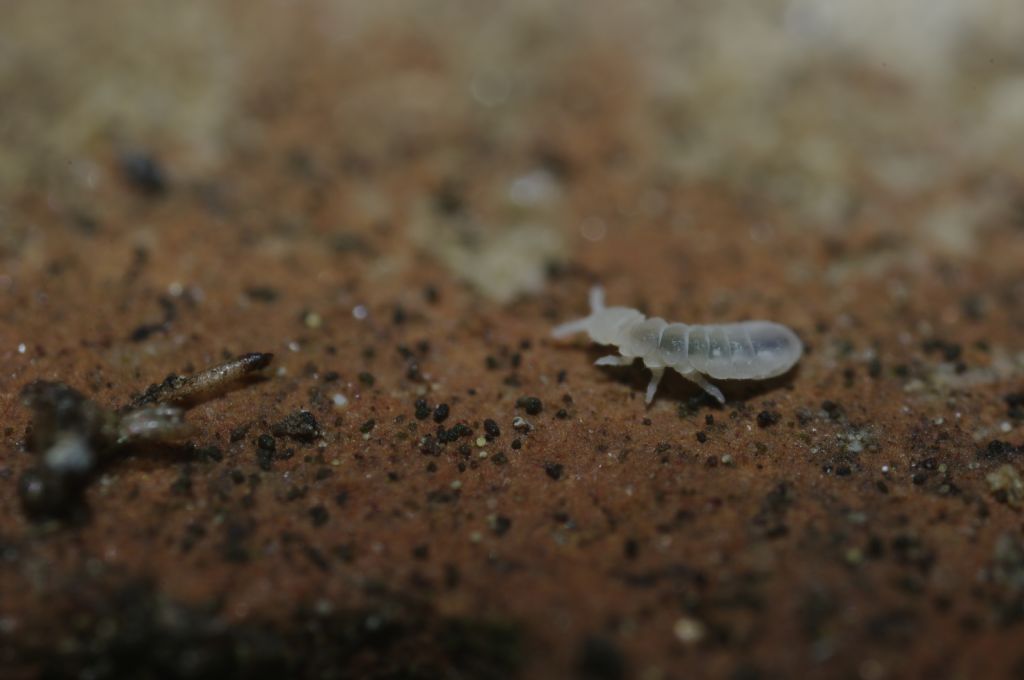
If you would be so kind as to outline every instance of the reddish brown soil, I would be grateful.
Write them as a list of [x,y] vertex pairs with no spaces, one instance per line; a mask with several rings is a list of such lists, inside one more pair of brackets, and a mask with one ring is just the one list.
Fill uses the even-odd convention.
[[[608,72],[617,89],[583,77],[588,69],[563,62],[564,78],[593,99],[585,112],[558,100],[523,113],[526,140],[488,137],[488,122],[435,112],[418,127],[360,110],[336,126],[327,92],[404,72],[416,51],[403,42],[363,70],[343,62],[253,95],[238,114],[264,129],[209,172],[177,172],[174,147],[141,148],[168,176],[162,191],[125,171],[116,145],[100,141],[88,152],[105,180],[87,193],[53,194],[30,183],[7,204],[9,237],[0,252],[0,661],[13,674],[98,677],[244,675],[455,677],[995,677],[1024,672],[1024,524],[1013,491],[993,491],[987,475],[1024,462],[1021,355],[1024,339],[1024,228],[1010,219],[980,233],[970,254],[930,250],[891,220],[860,211],[840,230],[788,227],[789,213],[723,186],[677,182],[658,173],[660,148],[619,115],[632,110],[629,73]],[[21,509],[17,481],[37,457],[25,447],[30,416],[17,395],[33,379],[61,380],[104,406],[120,407],[152,383],[252,350],[276,353],[267,376],[191,409],[192,447],[128,447],[99,471],[85,492],[89,515],[74,522],[32,522]],[[766,318],[793,326],[809,349],[796,371],[768,383],[723,385],[729,403],[714,405],[678,376],[668,377],[652,407],[643,405],[644,369],[596,369],[597,346],[548,340],[551,325],[583,313],[589,286],[601,282],[610,300],[673,320],[703,322]],[[543,291],[501,305],[476,293],[425,251],[409,225],[418,220],[495,219],[492,187],[539,165],[553,170],[564,194],[565,259],[552,265]],[[324,434],[312,444],[275,437],[276,456],[261,458],[257,440],[298,408],[312,412]],[[415,417],[420,398],[451,407],[444,424]],[[592,215],[604,219],[608,233],[595,242],[580,237],[579,224]],[[473,434],[438,444],[437,431],[458,424]],[[479,447],[485,418],[496,421],[501,434]],[[359,203],[370,193],[386,202],[380,216]],[[526,414],[523,397],[539,398],[541,413]],[[533,424],[528,434],[512,429],[516,415]],[[658,210],[637,207],[655,189]]]

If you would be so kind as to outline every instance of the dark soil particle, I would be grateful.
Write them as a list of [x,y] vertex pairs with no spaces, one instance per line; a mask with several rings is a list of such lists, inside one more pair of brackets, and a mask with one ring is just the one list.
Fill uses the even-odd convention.
[[232,429],[229,434],[229,441],[233,443],[244,440],[252,426],[252,423],[247,423]]
[[962,356],[962,349],[959,344],[945,341],[940,339],[931,339],[926,341],[922,345],[922,350],[927,354],[939,353],[945,362],[955,362]]
[[1017,420],[1024,420],[1024,391],[1007,394],[1003,397],[1007,407],[1007,416],[1012,419]]
[[373,419],[369,419],[361,424],[359,430],[362,434],[367,434],[373,431],[376,425],[376,421]]
[[450,409],[449,405],[445,403],[441,403],[435,408],[433,414],[433,418],[436,423],[441,423],[445,421],[449,415]]
[[361,383],[369,387],[373,386],[375,382],[375,377],[370,372],[363,371],[358,374],[358,378]]
[[42,465],[25,470],[18,482],[18,490],[23,510],[29,518],[41,520],[54,519],[69,519],[76,515],[84,515],[85,509],[82,499],[82,492],[84,488],[84,480],[66,475],[57,474]]
[[246,296],[252,301],[264,303],[271,303],[276,301],[280,294],[276,288],[260,285],[246,287],[245,292]]
[[779,422],[781,416],[778,412],[765,410],[759,413],[757,417],[757,423],[760,427],[765,428],[769,427]]
[[828,416],[831,420],[839,420],[843,415],[843,408],[837,403],[830,400],[826,400],[821,403],[821,408]]
[[696,438],[698,442],[702,443],[706,443],[708,438],[706,433],[703,431],[698,431],[696,434]]
[[557,463],[544,463],[544,470],[549,477],[554,480],[559,480],[562,476],[564,469],[564,465]]
[[146,196],[157,197],[166,194],[169,184],[166,173],[156,157],[148,153],[139,151],[122,154],[119,160],[120,168],[123,176],[132,187]]
[[507,533],[510,529],[512,525],[511,519],[505,516],[499,515],[494,518],[492,525],[492,530],[496,535],[501,536]]
[[313,414],[305,410],[298,410],[272,426],[272,434],[277,437],[287,437],[305,443],[310,443],[321,437],[322,433],[318,423]]
[[766,538],[775,539],[785,536],[789,531],[786,521],[786,517],[793,503],[793,496],[790,485],[786,482],[781,482],[763,498],[760,509],[751,522],[756,533]]
[[418,399],[415,403],[415,418],[419,420],[424,420],[430,417],[431,413],[431,409],[425,399]]
[[527,414],[532,415],[537,415],[541,413],[543,408],[542,401],[536,397],[521,397],[517,402],[517,406],[524,409]]
[[500,437],[500,429],[496,421],[492,419],[485,419],[483,425],[486,438],[491,441]]
[[978,457],[984,460],[1003,462],[1010,462],[1020,456],[1024,456],[1024,447],[1017,447],[1008,442],[1000,440],[991,440],[983,450],[979,452]]
[[583,640],[579,654],[577,669],[579,676],[582,680],[623,680],[626,676],[626,661],[616,644],[605,637],[595,636],[589,636]]
[[268,434],[263,434],[258,437],[256,442],[257,452],[257,459],[261,469],[268,471],[272,469],[272,463],[276,456],[276,442],[274,438]]
[[325,506],[321,505],[317,505],[309,509],[309,515],[314,527],[320,527],[327,523],[329,519],[329,514]]

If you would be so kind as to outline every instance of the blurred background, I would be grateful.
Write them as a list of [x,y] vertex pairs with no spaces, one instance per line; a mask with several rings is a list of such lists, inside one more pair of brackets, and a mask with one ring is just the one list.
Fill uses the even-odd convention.
[[[334,206],[344,204],[349,222],[393,219],[400,231],[493,297],[538,288],[539,274],[505,272],[492,281],[483,281],[464,260],[494,257],[493,248],[522,250],[565,260],[578,243],[630,230],[635,221],[655,221],[699,234],[714,224],[692,224],[671,198],[680,188],[709,184],[745,204],[770,241],[773,230],[798,231],[806,238],[845,238],[854,230],[911,254],[934,251],[968,258],[996,235],[997,225],[1020,220],[1024,125],[1024,7],[1014,0],[857,2],[842,0],[696,3],[659,1],[627,6],[614,2],[326,2],[166,3],[107,0],[84,5],[47,0],[8,5],[0,49],[0,194],[4,207],[2,253],[13,253],[48,227],[27,225],[17,206],[30,197],[43,198],[54,217],[72,213],[105,226],[110,222],[102,196],[118,173],[112,159],[143,151],[157,158],[169,184],[200,185],[217,173],[230,172],[230,186],[268,185],[251,175],[287,164],[311,175],[318,193],[295,231],[326,231]],[[435,219],[416,190],[425,182],[471,219]],[[274,202],[245,196],[253,220],[275,220]],[[498,257],[496,268],[517,269]]]

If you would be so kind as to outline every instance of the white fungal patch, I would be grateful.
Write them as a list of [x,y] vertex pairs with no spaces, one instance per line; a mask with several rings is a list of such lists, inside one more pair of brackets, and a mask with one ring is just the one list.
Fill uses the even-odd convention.
[[627,366],[639,357],[652,374],[646,393],[645,402],[651,403],[666,368],[671,368],[698,385],[721,403],[726,402],[722,392],[706,378],[760,380],[784,374],[797,363],[803,352],[802,343],[794,332],[786,326],[768,321],[748,321],[737,323],[713,325],[691,325],[680,323],[668,323],[659,317],[647,318],[637,310],[623,307],[605,307],[603,289],[596,287],[590,291],[591,314],[587,317],[565,323],[553,329],[552,337],[561,338],[585,331],[594,342],[618,347],[620,354],[602,357],[594,363],[600,366]]

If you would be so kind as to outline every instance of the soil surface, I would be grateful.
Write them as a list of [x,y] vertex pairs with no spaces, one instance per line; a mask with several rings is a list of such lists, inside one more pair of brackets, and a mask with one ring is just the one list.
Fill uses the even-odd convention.
[[[692,100],[686,90],[665,89],[664,71],[703,62],[635,44],[634,29],[663,37],[684,19],[668,6],[623,20],[614,6],[506,9],[389,3],[387,13],[309,3],[235,3],[235,14],[189,5],[166,19],[106,0],[89,12],[51,1],[15,13],[25,31],[51,11],[61,32],[84,31],[83,42],[52,45],[28,33],[6,54],[0,126],[10,133],[0,205],[0,660],[6,677],[579,677],[583,678],[1002,677],[1024,674],[1024,180],[1019,157],[961,153],[958,130],[939,111],[902,126],[917,104],[914,74],[872,71],[850,54],[796,76],[781,66],[763,100]],[[720,382],[728,402],[721,406],[674,373],[645,407],[646,368],[596,368],[606,350],[585,340],[551,341],[552,326],[586,313],[588,288],[603,284],[609,303],[692,324],[767,318],[793,327],[807,348],[796,369],[769,382]],[[127,411],[150,386],[252,352],[274,353],[270,366],[187,407],[188,431],[171,442],[90,442],[100,461],[52,512],[34,515],[23,504],[25,476],[45,455],[31,444],[50,427],[23,404],[22,390],[36,379],[64,383],[103,409]],[[801,145],[812,126],[819,140],[838,140],[825,166],[754,152],[768,136]],[[918,163],[902,184],[872,175],[883,149]],[[714,160],[705,142],[751,130],[749,154]],[[850,133],[864,121],[844,118],[850,97],[896,125]],[[764,137],[749,108],[788,120]],[[146,48],[155,21],[172,33]],[[101,91],[125,103],[111,113]],[[821,105],[787,109],[790,97]],[[716,132],[719,114],[738,128]]]

